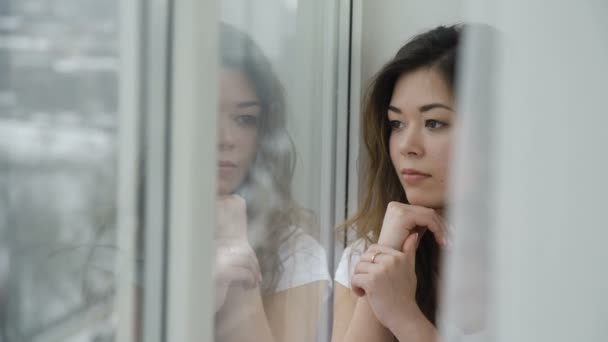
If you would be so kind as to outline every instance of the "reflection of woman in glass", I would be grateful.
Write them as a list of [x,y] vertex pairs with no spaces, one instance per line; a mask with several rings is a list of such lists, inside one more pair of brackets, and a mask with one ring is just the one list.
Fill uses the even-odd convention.
[[268,61],[249,37],[224,23],[221,27],[220,45],[221,55],[218,154],[218,200],[216,241],[217,247],[215,279],[216,283],[216,331],[218,340],[246,341],[314,341],[322,303],[326,296],[330,282],[324,250],[305,230],[310,229],[313,221],[294,201],[290,189],[293,171],[294,156],[293,145],[286,129],[285,104],[281,86]]
[[362,203],[357,214],[344,226],[356,228],[359,240],[347,248],[336,273],[336,301],[333,340],[338,341],[430,341],[437,341],[436,322],[439,253],[445,242],[446,231],[443,218],[446,208],[450,154],[457,130],[454,81],[456,76],[457,58],[461,27],[455,26],[437,28],[415,37],[400,49],[394,58],[380,70],[369,90],[363,114],[363,137],[369,158],[366,171],[367,181]]

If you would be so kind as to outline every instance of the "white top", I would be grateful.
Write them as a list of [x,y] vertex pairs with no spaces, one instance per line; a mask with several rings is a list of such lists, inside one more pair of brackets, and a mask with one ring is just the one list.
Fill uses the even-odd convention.
[[354,268],[359,261],[361,256],[365,252],[366,246],[366,242],[362,239],[358,239],[352,244],[345,248],[343,254],[336,270],[335,277],[335,281],[343,286],[347,288],[351,288],[351,277],[354,272]]
[[319,281],[326,281],[328,286],[331,287],[331,278],[329,273],[326,252],[322,247],[314,238],[297,228],[292,238],[282,244],[279,248],[278,254],[283,266],[283,271],[279,276],[275,292],[278,292],[292,288]]

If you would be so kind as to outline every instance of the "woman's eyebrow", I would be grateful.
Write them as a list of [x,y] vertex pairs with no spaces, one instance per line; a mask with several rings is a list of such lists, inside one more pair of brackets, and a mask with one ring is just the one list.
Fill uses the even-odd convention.
[[[442,108],[453,112],[454,110],[450,107],[446,105],[439,103],[430,103],[432,104],[427,104],[419,107],[419,112],[423,113],[431,110],[437,108]],[[402,112],[399,108],[392,105],[388,105],[388,110],[394,112],[398,114],[402,114]]]
[[260,103],[257,101],[246,101],[242,102],[239,102],[237,105],[237,107],[241,108],[245,108],[257,106],[260,106]]
[[432,104],[427,104],[419,107],[419,112],[423,113],[431,110],[437,108],[442,108],[453,112],[454,110],[450,107],[446,105],[439,103],[430,103]]
[[390,105],[388,106],[388,110],[394,112],[398,114],[402,114],[402,111],[398,108],[394,106]]

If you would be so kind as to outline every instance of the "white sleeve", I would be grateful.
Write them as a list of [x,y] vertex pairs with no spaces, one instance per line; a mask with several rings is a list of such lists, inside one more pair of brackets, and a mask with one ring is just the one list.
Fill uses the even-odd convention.
[[335,273],[335,281],[340,284],[347,288],[351,288],[351,284],[350,280],[353,273],[356,265],[359,261],[361,256],[365,250],[365,241],[360,239],[356,241],[345,249],[342,256]]
[[319,281],[326,281],[328,286],[331,287],[331,278],[329,272],[326,253],[322,246],[310,235],[298,231],[288,243],[284,243],[279,249],[279,256],[283,266],[283,270],[279,276],[275,292],[281,291]]

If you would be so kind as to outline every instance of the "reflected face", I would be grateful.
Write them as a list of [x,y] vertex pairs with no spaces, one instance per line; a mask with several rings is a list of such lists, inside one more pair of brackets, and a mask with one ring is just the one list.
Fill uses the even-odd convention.
[[256,156],[258,137],[258,123],[261,113],[261,104],[253,86],[245,74],[236,69],[228,68],[222,68],[220,75],[218,129],[218,194],[224,195],[233,193],[243,182]]
[[450,154],[455,132],[456,117],[454,111],[454,101],[451,90],[438,71],[430,68],[421,68],[401,76],[395,85],[387,115],[391,126],[391,132],[389,140],[389,150],[392,163],[403,187],[410,204],[423,206],[436,209],[442,209],[446,201]]

